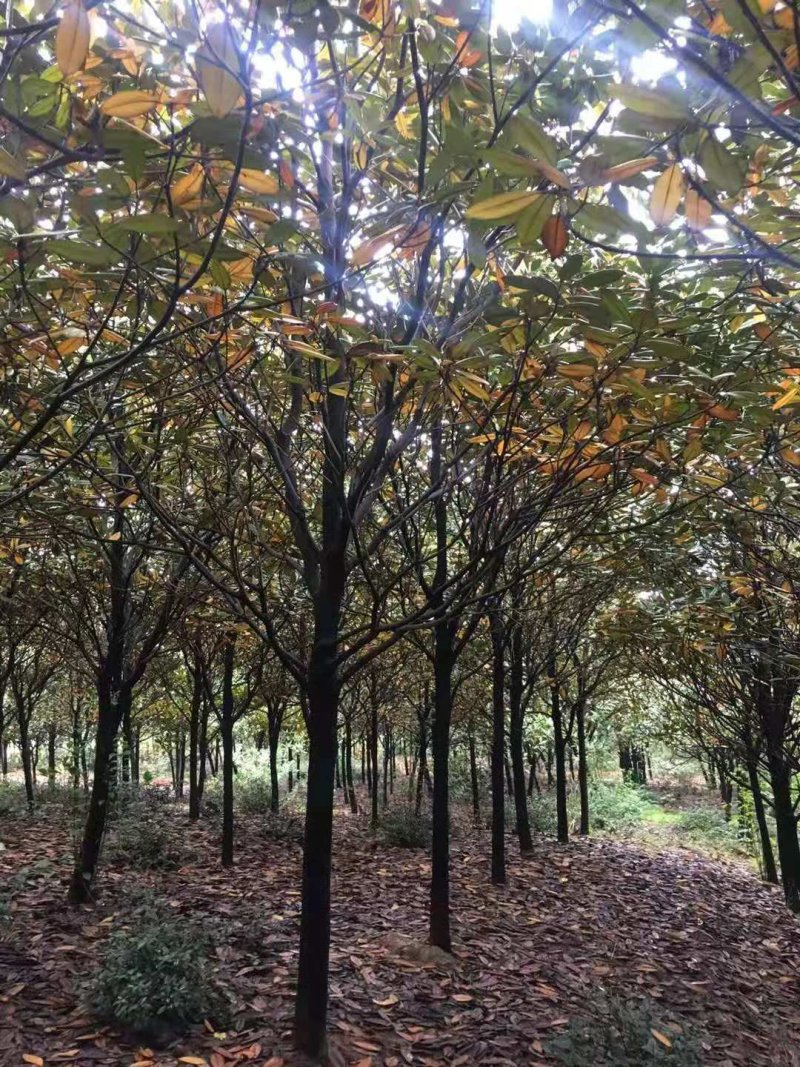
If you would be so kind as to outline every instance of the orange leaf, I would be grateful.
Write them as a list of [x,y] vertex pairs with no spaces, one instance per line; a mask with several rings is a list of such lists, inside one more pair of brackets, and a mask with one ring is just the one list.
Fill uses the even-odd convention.
[[542,242],[553,260],[559,258],[565,251],[568,245],[569,237],[566,221],[561,214],[551,216],[545,223],[542,232]]

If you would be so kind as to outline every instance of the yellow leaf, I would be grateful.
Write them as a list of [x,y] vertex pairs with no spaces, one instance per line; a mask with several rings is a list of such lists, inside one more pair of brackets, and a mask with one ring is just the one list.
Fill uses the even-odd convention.
[[594,366],[589,364],[574,363],[570,364],[563,364],[557,368],[557,374],[570,378],[581,379],[593,376],[596,370]]
[[800,394],[800,387],[793,387],[771,406],[773,410],[777,410],[791,403],[795,402]]
[[204,169],[201,164],[195,163],[188,172],[170,186],[170,193],[172,201],[175,206],[180,206],[191,201],[199,194],[204,178]]
[[280,187],[277,178],[273,175],[267,173],[256,169],[242,168],[239,177],[240,184],[249,191],[260,194],[271,195],[279,192]]
[[201,1057],[191,1056],[184,1056],[179,1058],[178,1062],[194,1065],[197,1067],[207,1067],[207,1061]]
[[660,226],[667,225],[676,213],[684,192],[685,183],[681,169],[676,163],[663,172],[656,182],[651,196],[649,208],[651,217],[656,224]]
[[672,1041],[664,1034],[656,1029],[651,1029],[652,1036],[662,1045],[667,1048],[672,1048]]
[[685,204],[685,215],[688,226],[693,230],[701,231],[708,227],[712,211],[712,204],[695,189],[691,188],[686,191]]
[[539,199],[540,194],[535,191],[515,191],[498,194],[473,204],[466,210],[466,218],[489,220],[508,218],[518,214]]
[[122,535],[121,532],[118,531],[111,534],[107,539],[108,541],[112,542],[116,542],[120,540]]
[[131,492],[122,499],[119,504],[120,508],[124,508],[132,506],[138,502],[139,496],[138,492]]
[[621,182],[642,172],[653,167],[659,161],[654,155],[631,160],[627,162],[613,166],[602,171],[598,177],[601,182]]
[[781,449],[779,454],[783,460],[793,466],[800,467],[800,453],[793,449],[787,446],[786,446]]
[[410,139],[413,137],[413,133],[410,122],[406,114],[404,109],[398,112],[395,117],[395,126],[403,139]]
[[112,95],[100,105],[100,110],[105,116],[130,119],[144,115],[157,106],[160,101],[158,96],[152,93],[138,90],[125,90]]
[[66,7],[59,23],[56,35],[55,50],[57,64],[63,76],[67,77],[77,72],[83,68],[90,46],[90,28],[89,17],[81,0],[73,0]]
[[566,190],[570,190],[571,186],[567,177],[555,167],[543,161],[535,160],[531,160],[532,164],[546,177],[557,186]]
[[211,25],[205,32],[203,44],[197,54],[197,76],[202,91],[211,112],[217,117],[225,117],[234,109],[243,91],[240,75],[240,57],[237,36],[227,19]]

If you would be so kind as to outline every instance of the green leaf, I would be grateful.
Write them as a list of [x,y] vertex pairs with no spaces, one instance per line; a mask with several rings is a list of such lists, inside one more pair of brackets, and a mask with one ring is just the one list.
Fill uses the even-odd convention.
[[639,113],[661,118],[678,120],[688,118],[688,114],[683,103],[672,98],[662,90],[648,89],[640,86],[624,85],[612,86],[611,95],[622,102],[625,106]]
[[524,210],[517,220],[516,227],[518,239],[523,246],[530,247],[539,239],[547,219],[552,216],[555,203],[555,197],[547,194],[540,194],[538,199]]
[[700,161],[708,179],[715,188],[722,190],[731,194],[737,193],[743,187],[745,175],[745,169],[741,161],[734,156],[712,135],[705,140],[700,152]]
[[106,245],[99,245],[87,244],[75,239],[56,239],[47,239],[45,247],[48,253],[57,255],[71,262],[81,265],[96,267],[105,267],[117,262],[120,256],[116,250]]

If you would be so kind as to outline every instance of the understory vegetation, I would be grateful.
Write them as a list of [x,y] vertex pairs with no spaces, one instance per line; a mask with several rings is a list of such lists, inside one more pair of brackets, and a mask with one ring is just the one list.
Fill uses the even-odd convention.
[[0,15],[0,1064],[97,1067],[283,1067],[325,1061],[332,1067],[662,1062],[747,1067],[796,1067],[800,882],[800,0],[5,0]]

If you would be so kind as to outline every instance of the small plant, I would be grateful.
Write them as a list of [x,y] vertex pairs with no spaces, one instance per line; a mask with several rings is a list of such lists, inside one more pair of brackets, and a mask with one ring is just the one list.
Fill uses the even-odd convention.
[[597,782],[590,787],[589,807],[591,821],[594,828],[616,833],[634,828],[652,813],[654,806],[653,802],[643,788],[632,783],[610,784]]
[[243,814],[262,815],[268,814],[271,810],[271,787],[268,780],[260,776],[241,776],[236,782],[235,800],[238,808]]
[[404,805],[391,808],[383,815],[381,827],[381,835],[385,844],[391,847],[405,848],[412,849],[429,847],[431,839],[432,829],[430,817],[424,814],[417,814],[411,805]]
[[531,828],[540,833],[553,836],[557,833],[557,824],[555,800],[555,796],[539,795],[534,795],[528,801]]
[[727,852],[747,851],[747,844],[740,839],[737,823],[726,821],[722,812],[711,809],[697,809],[682,813],[676,823],[678,831],[693,843],[715,850]]
[[592,1004],[591,1016],[572,1021],[568,1029],[550,1042],[548,1052],[564,1067],[647,1067],[664,1064],[680,1067],[702,1067],[698,1040],[681,1025],[656,1013],[655,1005],[626,1000],[616,997],[597,997]]
[[142,775],[142,780],[145,786],[150,786],[154,779],[153,773],[149,770],[145,770]]
[[7,816],[20,814],[26,811],[27,807],[24,789],[22,787],[3,781],[0,785],[0,816]]
[[151,812],[130,809],[113,824],[107,848],[107,856],[112,864],[143,869],[175,869],[181,865],[182,853],[177,842],[160,819]]
[[275,840],[293,843],[302,843],[304,838],[303,820],[298,816],[282,812],[277,813],[269,811],[263,823],[264,830],[267,836]]
[[227,1011],[226,1002],[210,977],[207,959],[211,944],[210,939],[198,924],[171,914],[149,901],[135,915],[130,924],[112,934],[107,943],[90,990],[91,1007],[101,1020],[152,1041],[165,1040],[208,1017],[223,1026]]

